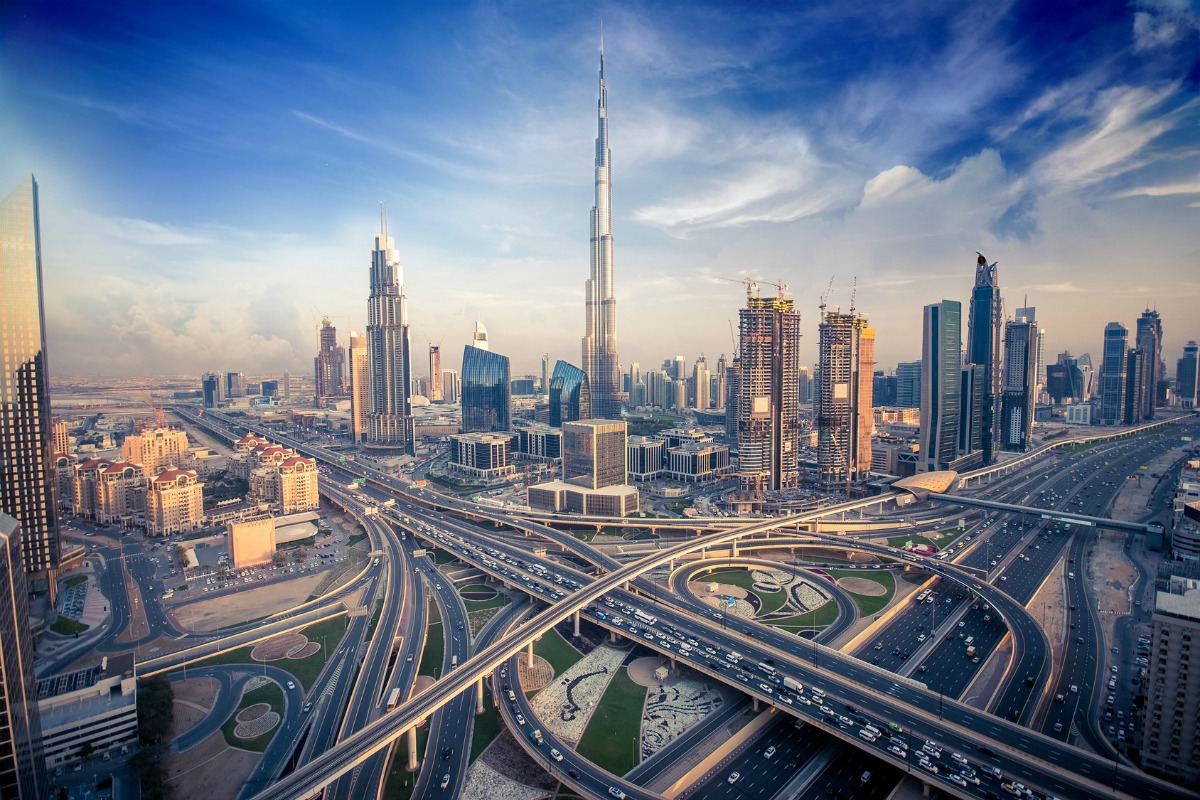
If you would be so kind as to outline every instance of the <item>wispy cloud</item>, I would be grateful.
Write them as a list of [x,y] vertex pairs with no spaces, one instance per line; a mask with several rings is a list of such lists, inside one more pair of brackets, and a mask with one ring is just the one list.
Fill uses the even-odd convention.
[[1200,194],[1200,175],[1187,181],[1158,185],[1147,185],[1135,187],[1115,193],[1111,196],[1115,199],[1140,196],[1158,197],[1191,194]]

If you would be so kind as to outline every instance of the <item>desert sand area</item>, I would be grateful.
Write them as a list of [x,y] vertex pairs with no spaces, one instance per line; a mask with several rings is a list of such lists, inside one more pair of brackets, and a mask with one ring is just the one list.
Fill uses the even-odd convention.
[[325,577],[319,573],[274,584],[251,588],[240,589],[232,593],[175,607],[169,613],[177,628],[187,632],[209,632],[284,611],[306,601]]
[[232,800],[241,790],[260,758],[260,754],[230,747],[219,730],[198,745],[182,753],[169,753],[163,760],[166,781],[170,786],[172,800]]

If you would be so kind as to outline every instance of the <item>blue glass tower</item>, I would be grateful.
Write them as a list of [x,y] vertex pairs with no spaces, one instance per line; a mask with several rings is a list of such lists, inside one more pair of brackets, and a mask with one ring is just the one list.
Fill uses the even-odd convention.
[[462,382],[462,425],[462,433],[477,432],[508,431],[511,427],[511,394],[509,358],[477,347],[467,345],[464,349],[461,378]]
[[983,367],[982,396],[982,434],[980,442],[984,464],[994,463],[1000,440],[998,405],[1001,389],[1001,367],[1000,354],[1003,318],[996,262],[989,265],[984,255],[977,253],[975,284],[971,295],[968,328],[966,363]]
[[560,427],[566,422],[590,418],[591,414],[590,390],[587,376],[582,370],[562,360],[557,360],[550,382],[549,410],[551,426]]

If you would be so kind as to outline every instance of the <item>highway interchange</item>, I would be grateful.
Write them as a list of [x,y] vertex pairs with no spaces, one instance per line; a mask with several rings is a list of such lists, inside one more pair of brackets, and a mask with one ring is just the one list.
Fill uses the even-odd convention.
[[[378,602],[383,610],[373,638],[365,639],[370,614],[353,617],[339,652],[308,695],[311,711],[288,711],[288,723],[272,744],[284,752],[265,758],[243,797],[303,796],[304,791],[286,782],[295,763],[316,763],[342,752],[364,752],[362,740],[400,717],[382,708],[390,689],[399,688],[408,705],[434,708],[416,796],[455,797],[465,776],[478,689],[471,678],[507,667],[517,658],[512,642],[550,618],[571,618],[570,600],[603,582],[607,589],[576,605],[592,624],[619,630],[595,616],[601,598],[652,609],[659,620],[656,631],[621,632],[650,648],[688,662],[667,625],[699,642],[690,664],[696,671],[730,683],[789,715],[689,797],[767,797],[824,759],[808,790],[841,786],[845,797],[877,797],[903,770],[920,771],[917,729],[970,758],[981,785],[950,783],[945,776],[959,773],[947,755],[925,761],[944,768],[925,777],[960,797],[981,797],[1001,787],[982,772],[985,763],[1061,797],[1081,797],[1115,783],[1121,793],[1148,798],[1189,796],[1114,762],[1098,725],[1097,688],[1107,685],[1103,643],[1081,581],[1067,581],[1075,629],[1054,686],[1044,636],[1024,608],[1064,556],[1081,560],[1084,527],[1003,514],[955,512],[971,525],[952,561],[923,563],[933,603],[909,603],[854,652],[856,659],[739,618],[715,620],[705,605],[678,587],[685,567],[676,564],[673,597],[654,594],[649,579],[607,581],[616,573],[649,571],[620,563],[560,531],[422,492],[377,474],[369,491],[349,492],[326,472],[321,489],[331,500],[361,514],[384,566],[366,580],[368,608]],[[1130,466],[1179,434],[1150,433],[1068,457],[1053,455],[984,487],[988,498],[1102,516]],[[426,558],[413,556],[419,536],[535,600],[513,605],[471,640],[461,597]],[[807,687],[822,686],[830,698],[858,698],[854,714],[878,725],[899,719],[909,743],[902,758],[889,750],[893,736],[860,739],[862,724],[838,707],[832,716],[751,669],[729,664],[722,656],[741,651],[745,664],[773,662]],[[535,754],[553,747],[565,757],[560,763],[541,755],[550,771],[587,796],[609,796],[608,786],[620,786],[631,798],[658,796],[595,767],[552,739],[539,748],[516,721],[514,709],[500,702],[501,712],[523,746]],[[1009,643],[1015,660],[1003,692],[990,703],[996,714],[1028,723],[1037,717],[1042,735],[1017,727],[957,702],[1001,639]],[[425,591],[437,607],[447,638],[440,680],[429,690],[413,694],[426,627]],[[392,749],[371,744],[370,755],[339,775],[326,797],[373,797]],[[895,563],[895,550],[836,537],[792,533],[818,549],[850,548]],[[542,535],[571,553],[552,559],[531,556],[530,541],[512,528]],[[456,520],[448,511],[507,523],[492,534]],[[1077,685],[1071,703],[1045,703],[1053,687]],[[1080,734],[1103,758],[1085,756],[1065,743]],[[544,580],[529,567],[546,565],[571,585]],[[430,692],[456,678],[463,687],[435,699]],[[978,664],[961,654],[969,636],[982,657]],[[1039,772],[1020,751],[1036,749],[1045,768]],[[772,745],[774,770],[754,769]],[[713,543],[739,537],[736,531],[709,535]],[[403,752],[406,736],[382,735]],[[752,559],[753,538],[742,538],[744,556]],[[525,704],[521,711],[528,727],[537,723]],[[486,567],[505,552],[503,571]],[[1069,708],[1073,724],[1055,728]],[[1000,745],[976,747],[983,736]],[[304,453],[321,453],[284,439]],[[551,609],[522,622],[549,602]],[[1076,682],[1081,666],[1095,667]],[[957,564],[980,571],[958,573]],[[979,580],[985,572],[995,590]],[[221,429],[210,416],[205,426]],[[692,545],[682,542],[678,558]],[[381,508],[384,497],[398,502]]]

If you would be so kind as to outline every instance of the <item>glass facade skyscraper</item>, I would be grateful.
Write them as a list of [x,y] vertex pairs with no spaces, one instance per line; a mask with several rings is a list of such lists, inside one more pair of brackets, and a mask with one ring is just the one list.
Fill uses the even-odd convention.
[[1126,387],[1126,376],[1128,353],[1128,329],[1119,322],[1111,322],[1105,327],[1102,355],[1099,392],[1100,396],[1099,423],[1103,425],[1113,425],[1120,424],[1124,418]]
[[1021,317],[1006,323],[1004,350],[1004,377],[1001,407],[1001,449],[1022,452],[1030,448],[1031,442],[1037,380],[1039,333],[1036,321],[1030,318]]
[[1001,369],[1000,354],[1003,318],[996,262],[989,265],[983,254],[977,254],[976,275],[970,303],[966,363],[979,365],[983,368],[981,420],[982,432],[980,443],[984,464],[993,463],[997,452],[999,440],[999,415],[997,407],[1001,390]]
[[35,691],[34,654],[29,628],[28,590],[22,563],[22,541],[18,520],[0,511],[0,797],[36,800],[50,796],[45,789],[46,780],[37,701]]
[[563,480],[567,483],[593,489],[624,485],[626,481],[627,465],[627,424],[623,421],[584,419],[563,424]]
[[961,305],[958,301],[945,300],[924,307],[921,394],[921,421],[919,437],[920,471],[934,471],[953,468],[958,450],[962,370],[961,361]]
[[562,360],[557,360],[550,380],[549,407],[550,426],[561,427],[563,423],[591,417],[590,389],[586,374],[580,369]]
[[461,378],[462,382],[462,433],[511,430],[511,391],[509,358],[471,345],[464,347]]
[[42,286],[37,184],[31,174],[9,193],[0,205],[0,350],[0,473],[0,511],[10,514],[20,524],[23,557],[30,590],[56,592],[55,575],[60,562],[59,522],[56,514],[55,487],[52,472],[52,436]]

